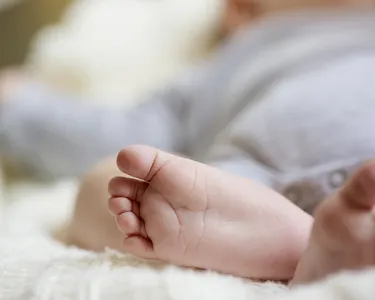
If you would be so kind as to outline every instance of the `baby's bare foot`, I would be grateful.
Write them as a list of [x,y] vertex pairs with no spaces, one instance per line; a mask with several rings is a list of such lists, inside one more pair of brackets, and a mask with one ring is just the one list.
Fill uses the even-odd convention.
[[347,184],[332,197],[324,201],[317,210],[316,217],[311,236],[308,248],[298,266],[294,281],[295,284],[306,283],[321,279],[333,273],[345,270],[357,270],[375,265],[375,161],[371,161],[360,169]]
[[112,197],[109,201],[110,211],[116,216],[118,227],[126,236],[124,243],[124,251],[146,258],[157,259],[180,265],[214,270],[239,276],[263,279],[289,279],[294,273],[297,263],[307,244],[308,235],[312,221],[310,217],[275,192],[242,178],[227,174],[202,164],[143,146],[126,147],[118,156],[118,166],[125,173],[141,180],[122,177],[113,179],[109,185],[109,191]]

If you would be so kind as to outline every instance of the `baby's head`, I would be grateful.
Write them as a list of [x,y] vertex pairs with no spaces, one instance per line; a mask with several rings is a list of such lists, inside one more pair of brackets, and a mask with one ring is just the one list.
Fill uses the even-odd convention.
[[313,9],[320,8],[336,7],[341,8],[345,6],[350,6],[373,5],[375,2],[374,0],[226,0],[227,4],[226,13],[224,17],[224,29],[226,34],[229,35],[236,31],[236,30],[249,23],[272,13],[279,12],[313,8]]

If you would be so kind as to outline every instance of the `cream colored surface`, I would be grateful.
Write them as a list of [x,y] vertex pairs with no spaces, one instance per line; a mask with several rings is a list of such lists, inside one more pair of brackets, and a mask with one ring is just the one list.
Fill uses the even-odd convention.
[[355,274],[340,275],[319,284],[304,287],[291,291],[284,286],[273,283],[261,284],[211,272],[201,272],[147,262],[129,256],[125,256],[109,251],[99,254],[68,248],[51,238],[51,232],[68,217],[72,206],[72,201],[64,201],[70,198],[75,187],[73,182],[65,182],[50,188],[48,192],[40,193],[38,197],[26,197],[8,207],[0,236],[0,300],[44,299],[115,300],[119,299],[136,300],[234,300],[352,300],[372,300],[375,293],[375,272],[371,271]]

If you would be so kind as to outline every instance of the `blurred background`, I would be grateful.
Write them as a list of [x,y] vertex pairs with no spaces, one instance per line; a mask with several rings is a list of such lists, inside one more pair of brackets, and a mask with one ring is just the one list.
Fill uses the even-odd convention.
[[15,4],[6,9],[0,10],[0,68],[13,65],[17,65],[23,63],[27,55],[32,39],[39,29],[49,24],[55,23],[59,21],[64,11],[72,0],[56,0],[52,1],[48,0],[26,0]]
[[[117,0],[98,1],[94,0],[0,0],[0,68],[23,64],[26,70],[33,72],[33,78],[40,81],[90,99],[94,102],[99,98],[106,99],[106,104],[130,104],[130,99],[139,98],[172,78],[179,72],[205,58],[217,41],[219,24],[223,10],[223,0],[165,0],[161,1]],[[15,1],[14,5],[1,5]],[[125,98],[129,101],[119,100]]]
[[[220,32],[225,0],[157,0],[153,1],[133,0],[0,0],[0,77],[6,68],[21,67],[23,74],[27,74],[33,83],[42,83],[57,91],[69,94],[68,99],[85,101],[113,106],[132,106],[145,98],[148,94],[165,85],[187,69],[206,60],[220,39]],[[27,172],[7,160],[0,160],[0,170],[5,169],[6,178],[11,178]]]
[[[133,0],[0,0],[0,73],[8,68],[21,67],[23,72],[31,76],[33,82],[44,84],[59,91],[70,94],[68,99],[79,100],[112,106],[132,106],[145,98],[150,93],[169,82],[190,67],[206,59],[217,44],[218,40],[225,0],[157,0],[153,1]],[[0,157],[0,193],[4,188],[1,183],[4,179],[7,184],[19,181],[20,177],[29,178],[28,169],[23,165],[19,168],[18,163]],[[24,194],[31,194],[28,190],[13,198],[22,198]],[[15,190],[20,190],[17,184]]]

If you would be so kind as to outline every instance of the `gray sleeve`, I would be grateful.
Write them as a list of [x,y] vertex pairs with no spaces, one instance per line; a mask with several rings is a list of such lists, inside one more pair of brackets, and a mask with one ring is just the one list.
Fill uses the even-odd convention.
[[111,108],[104,106],[96,106],[91,103],[74,101],[69,96],[57,93],[42,87],[26,87],[1,109],[0,139],[0,154],[8,160],[45,176],[64,176],[79,175],[103,158],[110,155],[114,155],[126,145],[138,143],[150,145],[170,151],[184,152],[184,135],[186,117],[189,113],[190,100],[181,86],[160,92],[132,109],[118,108]]

